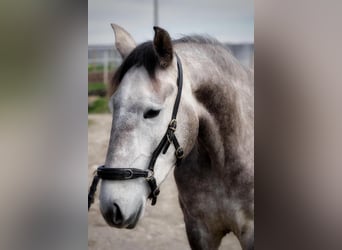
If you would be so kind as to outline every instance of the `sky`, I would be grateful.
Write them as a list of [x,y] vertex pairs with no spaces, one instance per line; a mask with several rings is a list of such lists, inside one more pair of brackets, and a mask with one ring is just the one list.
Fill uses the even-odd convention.
[[[251,0],[158,0],[159,20],[158,25],[168,31],[172,38],[178,38],[183,35],[196,34],[204,34],[212,36],[222,42],[238,43],[245,42],[254,42],[254,2]],[[88,0],[88,45],[114,44],[114,35],[109,23],[115,23],[126,29],[133,37],[137,43],[153,39],[153,27],[154,23],[153,12],[153,0]]]

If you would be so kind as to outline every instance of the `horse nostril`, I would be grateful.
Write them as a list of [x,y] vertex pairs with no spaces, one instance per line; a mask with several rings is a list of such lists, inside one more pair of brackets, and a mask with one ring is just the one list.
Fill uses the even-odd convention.
[[123,217],[121,211],[119,207],[115,202],[113,205],[113,217],[112,219],[114,224],[118,225],[122,224],[123,220]]

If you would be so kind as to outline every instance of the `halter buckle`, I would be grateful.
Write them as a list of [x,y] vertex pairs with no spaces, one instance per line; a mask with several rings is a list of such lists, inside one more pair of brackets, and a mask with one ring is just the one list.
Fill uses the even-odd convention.
[[168,126],[170,130],[175,131],[176,131],[177,123],[176,119],[172,119],[169,124],[169,126]]
[[133,176],[133,171],[130,169],[126,169],[126,174],[128,171],[129,175],[124,177],[126,180],[129,179],[131,179]]

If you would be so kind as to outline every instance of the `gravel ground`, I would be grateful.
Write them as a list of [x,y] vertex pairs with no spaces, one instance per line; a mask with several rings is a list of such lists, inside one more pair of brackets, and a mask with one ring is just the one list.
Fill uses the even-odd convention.
[[[159,195],[157,204],[153,208],[149,203],[146,208],[145,214],[134,230],[121,229],[117,229],[109,227],[101,216],[99,209],[98,193],[88,215],[88,248],[92,250],[111,250],[115,249],[132,250],[191,250],[187,241],[183,216],[179,206],[177,197],[178,193],[172,173],[163,184],[161,188],[161,194]],[[90,186],[92,174],[96,167],[104,162],[109,138],[111,123],[111,115],[107,114],[89,115],[88,128],[88,167],[89,171],[88,180]],[[223,240],[220,249],[240,250],[241,248],[235,236],[229,233]]]

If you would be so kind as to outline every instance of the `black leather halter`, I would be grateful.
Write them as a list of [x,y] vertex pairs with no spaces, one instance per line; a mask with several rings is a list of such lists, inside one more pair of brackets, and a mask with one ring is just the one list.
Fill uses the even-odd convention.
[[107,168],[103,166],[98,167],[89,190],[88,197],[88,211],[94,200],[94,194],[95,194],[97,185],[100,179],[113,181],[118,180],[129,180],[139,178],[145,178],[151,190],[150,194],[148,198],[152,200],[151,204],[155,206],[160,191],[157,185],[156,180],[154,176],[154,169],[155,163],[157,159],[161,152],[166,153],[172,142],[175,148],[176,166],[179,166],[184,155],[183,149],[179,144],[177,139],[174,133],[175,133],[177,127],[177,123],[176,119],[180,102],[182,90],[183,82],[183,76],[182,65],[180,60],[177,54],[175,54],[177,60],[178,76],[177,80],[178,90],[172,113],[171,120],[166,131],[166,132],[157,147],[152,154],[147,170],[143,170],[134,168]]

